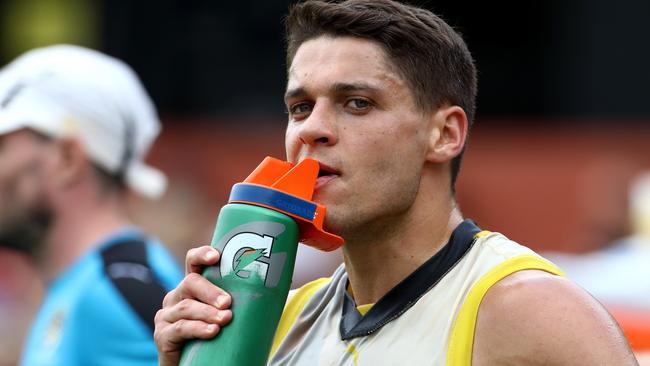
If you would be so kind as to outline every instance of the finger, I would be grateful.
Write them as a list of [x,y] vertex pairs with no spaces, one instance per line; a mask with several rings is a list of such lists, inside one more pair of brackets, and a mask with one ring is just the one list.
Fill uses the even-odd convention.
[[162,304],[162,308],[164,309],[164,308],[172,306],[178,302],[182,300],[177,294],[177,290],[175,289],[170,291],[164,296]]
[[232,313],[230,309],[220,310],[214,307],[197,301],[192,299],[185,299],[175,305],[167,309],[162,310],[156,316],[160,318],[155,320],[170,323],[174,323],[182,319],[193,320],[199,320],[208,323],[218,324],[222,326],[227,324],[232,319]]
[[230,295],[200,275],[195,273],[190,273],[182,280],[180,284],[163,299],[163,307],[169,307],[179,303],[185,299],[194,299],[209,305],[211,305],[219,309],[227,309],[231,303]]
[[210,246],[203,246],[191,249],[187,252],[186,259],[186,274],[193,273],[202,273],[203,269],[207,266],[216,264],[220,257],[220,253],[215,249]]
[[179,320],[177,322],[156,328],[154,334],[154,338],[160,350],[164,353],[169,353],[176,352],[181,349],[186,341],[197,338],[204,339],[208,339],[214,337],[220,331],[221,327],[217,324],[209,324],[201,321],[191,320]]

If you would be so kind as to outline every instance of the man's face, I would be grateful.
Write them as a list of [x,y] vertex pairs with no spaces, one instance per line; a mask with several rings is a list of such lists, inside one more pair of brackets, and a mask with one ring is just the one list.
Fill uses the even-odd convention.
[[48,177],[46,170],[47,142],[42,137],[25,129],[0,136],[0,245],[12,247],[23,250],[32,250],[43,240],[43,236],[50,219],[50,211],[48,205],[46,192]]
[[413,95],[406,82],[393,71],[382,48],[373,42],[353,37],[331,37],[323,36],[303,43],[298,50],[290,67],[285,101],[289,115],[285,141],[288,161],[296,162],[308,156],[320,160],[322,176],[318,180],[314,198],[327,206],[328,214],[325,223],[327,229],[350,239],[361,230],[385,225],[404,216],[416,201],[428,138],[428,115],[416,107]]

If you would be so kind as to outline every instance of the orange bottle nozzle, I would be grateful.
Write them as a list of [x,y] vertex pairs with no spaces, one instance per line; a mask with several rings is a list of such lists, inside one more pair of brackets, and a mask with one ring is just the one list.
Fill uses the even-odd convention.
[[[244,203],[256,205],[272,209],[286,214],[296,219],[300,229],[300,239],[303,243],[325,251],[331,251],[343,245],[343,239],[339,236],[325,231],[323,227],[326,211],[325,206],[311,201],[318,176],[319,168],[319,162],[308,157],[295,165],[288,162],[270,157],[266,157],[260,164],[242,183],[236,184],[233,188],[229,202],[234,203]],[[259,194],[262,187],[263,194]]]
[[289,171],[293,166],[291,163],[270,157],[266,157],[244,181],[244,183],[250,183],[262,185],[269,187]]
[[318,176],[319,168],[319,162],[310,158],[306,158],[296,165],[270,157],[266,157],[263,161],[244,182],[264,185],[294,196],[310,201],[313,196],[314,187]]

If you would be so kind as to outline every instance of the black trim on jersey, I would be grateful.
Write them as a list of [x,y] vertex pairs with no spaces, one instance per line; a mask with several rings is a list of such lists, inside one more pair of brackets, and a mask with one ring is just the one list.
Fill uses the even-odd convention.
[[167,291],[155,276],[148,262],[146,245],[143,239],[123,241],[104,248],[101,253],[104,265],[104,271],[110,280],[135,312],[153,333],[154,327],[154,317],[157,311],[161,308],[163,299]]
[[340,327],[341,339],[346,340],[371,334],[398,317],[416,303],[421,297],[438,283],[463,257],[469,250],[475,241],[474,236],[482,230],[471,220],[465,220],[453,231],[447,244],[438,252],[385,295],[363,316],[358,312],[355,302],[347,291],[345,293]]

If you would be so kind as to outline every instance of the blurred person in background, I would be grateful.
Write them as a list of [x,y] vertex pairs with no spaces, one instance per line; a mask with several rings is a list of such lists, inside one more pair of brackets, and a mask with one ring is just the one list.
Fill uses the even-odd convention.
[[[293,164],[308,156],[322,162],[314,199],[328,206],[325,228],[344,237],[344,262],[330,278],[314,281],[297,290],[287,302],[268,362],[274,365],[334,364],[339,365],[427,364],[442,365],[636,365],[635,358],[616,323],[595,299],[564,277],[552,263],[498,233],[481,230],[473,221],[464,219],[454,197],[454,186],[475,106],[476,68],[464,41],[449,25],[427,10],[388,0],[350,0],[342,2],[305,1],[292,7],[287,20],[287,86],[285,100],[289,116],[285,144],[287,157]],[[163,309],[157,313],[155,335],[162,365],[178,364],[184,340],[213,338],[232,318],[230,296],[199,275],[202,266],[216,264],[220,254],[209,246],[189,250],[186,261],[189,272],[181,284],[164,298]]]
[[576,241],[585,251],[578,253],[549,252],[544,254],[560,267],[567,276],[583,287],[610,309],[620,309],[650,311],[650,175],[644,174],[642,168],[627,156],[609,154],[596,157],[585,165],[580,172],[580,180],[577,193],[581,210],[581,226]]
[[123,62],[95,51],[75,46],[59,45],[30,51],[15,60],[0,71],[0,244],[30,253],[47,284],[45,297],[30,330],[22,356],[22,365],[152,365],[157,363],[156,347],[153,341],[153,319],[166,292],[177,284],[182,275],[174,259],[160,243],[132,224],[126,213],[126,200],[130,190],[149,198],[158,198],[164,191],[166,179],[161,172],[144,164],[144,158],[160,129],[160,124],[153,104],[134,72]]

